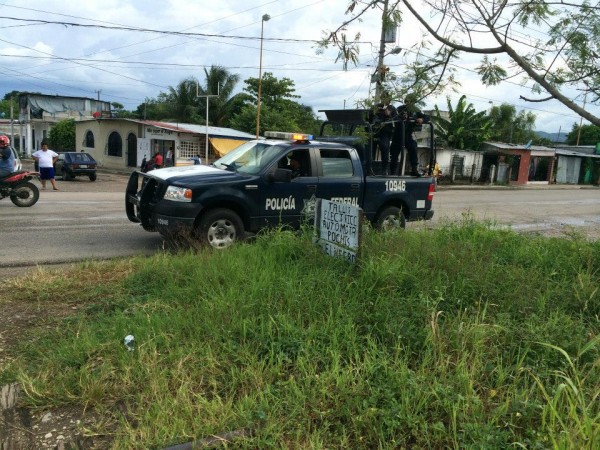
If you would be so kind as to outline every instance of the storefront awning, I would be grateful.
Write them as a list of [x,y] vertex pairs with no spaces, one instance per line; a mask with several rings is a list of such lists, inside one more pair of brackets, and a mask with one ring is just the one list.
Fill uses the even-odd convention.
[[225,155],[245,142],[246,140],[233,139],[223,138],[209,137],[209,140],[214,149],[217,156],[221,157]]

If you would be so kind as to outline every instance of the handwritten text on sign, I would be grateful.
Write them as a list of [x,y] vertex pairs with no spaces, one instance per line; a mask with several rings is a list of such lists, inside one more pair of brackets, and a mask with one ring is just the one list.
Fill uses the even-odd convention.
[[317,233],[317,241],[326,253],[332,256],[341,257],[351,262],[355,262],[360,245],[360,238],[362,229],[362,210],[356,206],[320,199],[319,200],[315,222]]

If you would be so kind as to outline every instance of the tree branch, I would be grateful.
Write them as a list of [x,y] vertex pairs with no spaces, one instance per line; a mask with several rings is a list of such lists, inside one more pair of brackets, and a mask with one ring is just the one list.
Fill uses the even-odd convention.
[[538,103],[545,102],[551,100],[552,100],[556,97],[551,96],[541,99],[533,99],[527,98],[521,95],[519,98],[525,101]]
[[434,30],[429,25],[425,19],[419,15],[417,11],[413,7],[408,0],[402,0],[404,4],[411,13],[428,31],[438,41],[456,50],[470,52],[468,53],[489,54],[495,54],[504,53],[505,51],[503,46],[491,48],[477,48],[464,46],[453,42],[440,35]]

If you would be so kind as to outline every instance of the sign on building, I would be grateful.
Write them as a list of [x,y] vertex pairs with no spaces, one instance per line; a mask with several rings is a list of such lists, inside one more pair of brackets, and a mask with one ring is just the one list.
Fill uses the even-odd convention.
[[323,199],[317,199],[317,205],[315,219],[315,241],[323,250],[327,254],[331,256],[342,258],[351,263],[355,263],[359,256],[361,243],[363,215],[363,212],[361,208],[348,204],[335,202]]

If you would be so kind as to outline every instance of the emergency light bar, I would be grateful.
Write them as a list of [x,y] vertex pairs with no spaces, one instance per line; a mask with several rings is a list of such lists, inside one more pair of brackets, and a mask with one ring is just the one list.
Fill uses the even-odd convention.
[[266,138],[270,138],[290,140],[297,141],[308,141],[313,140],[313,135],[307,134],[297,133],[285,132],[269,131],[264,132]]

